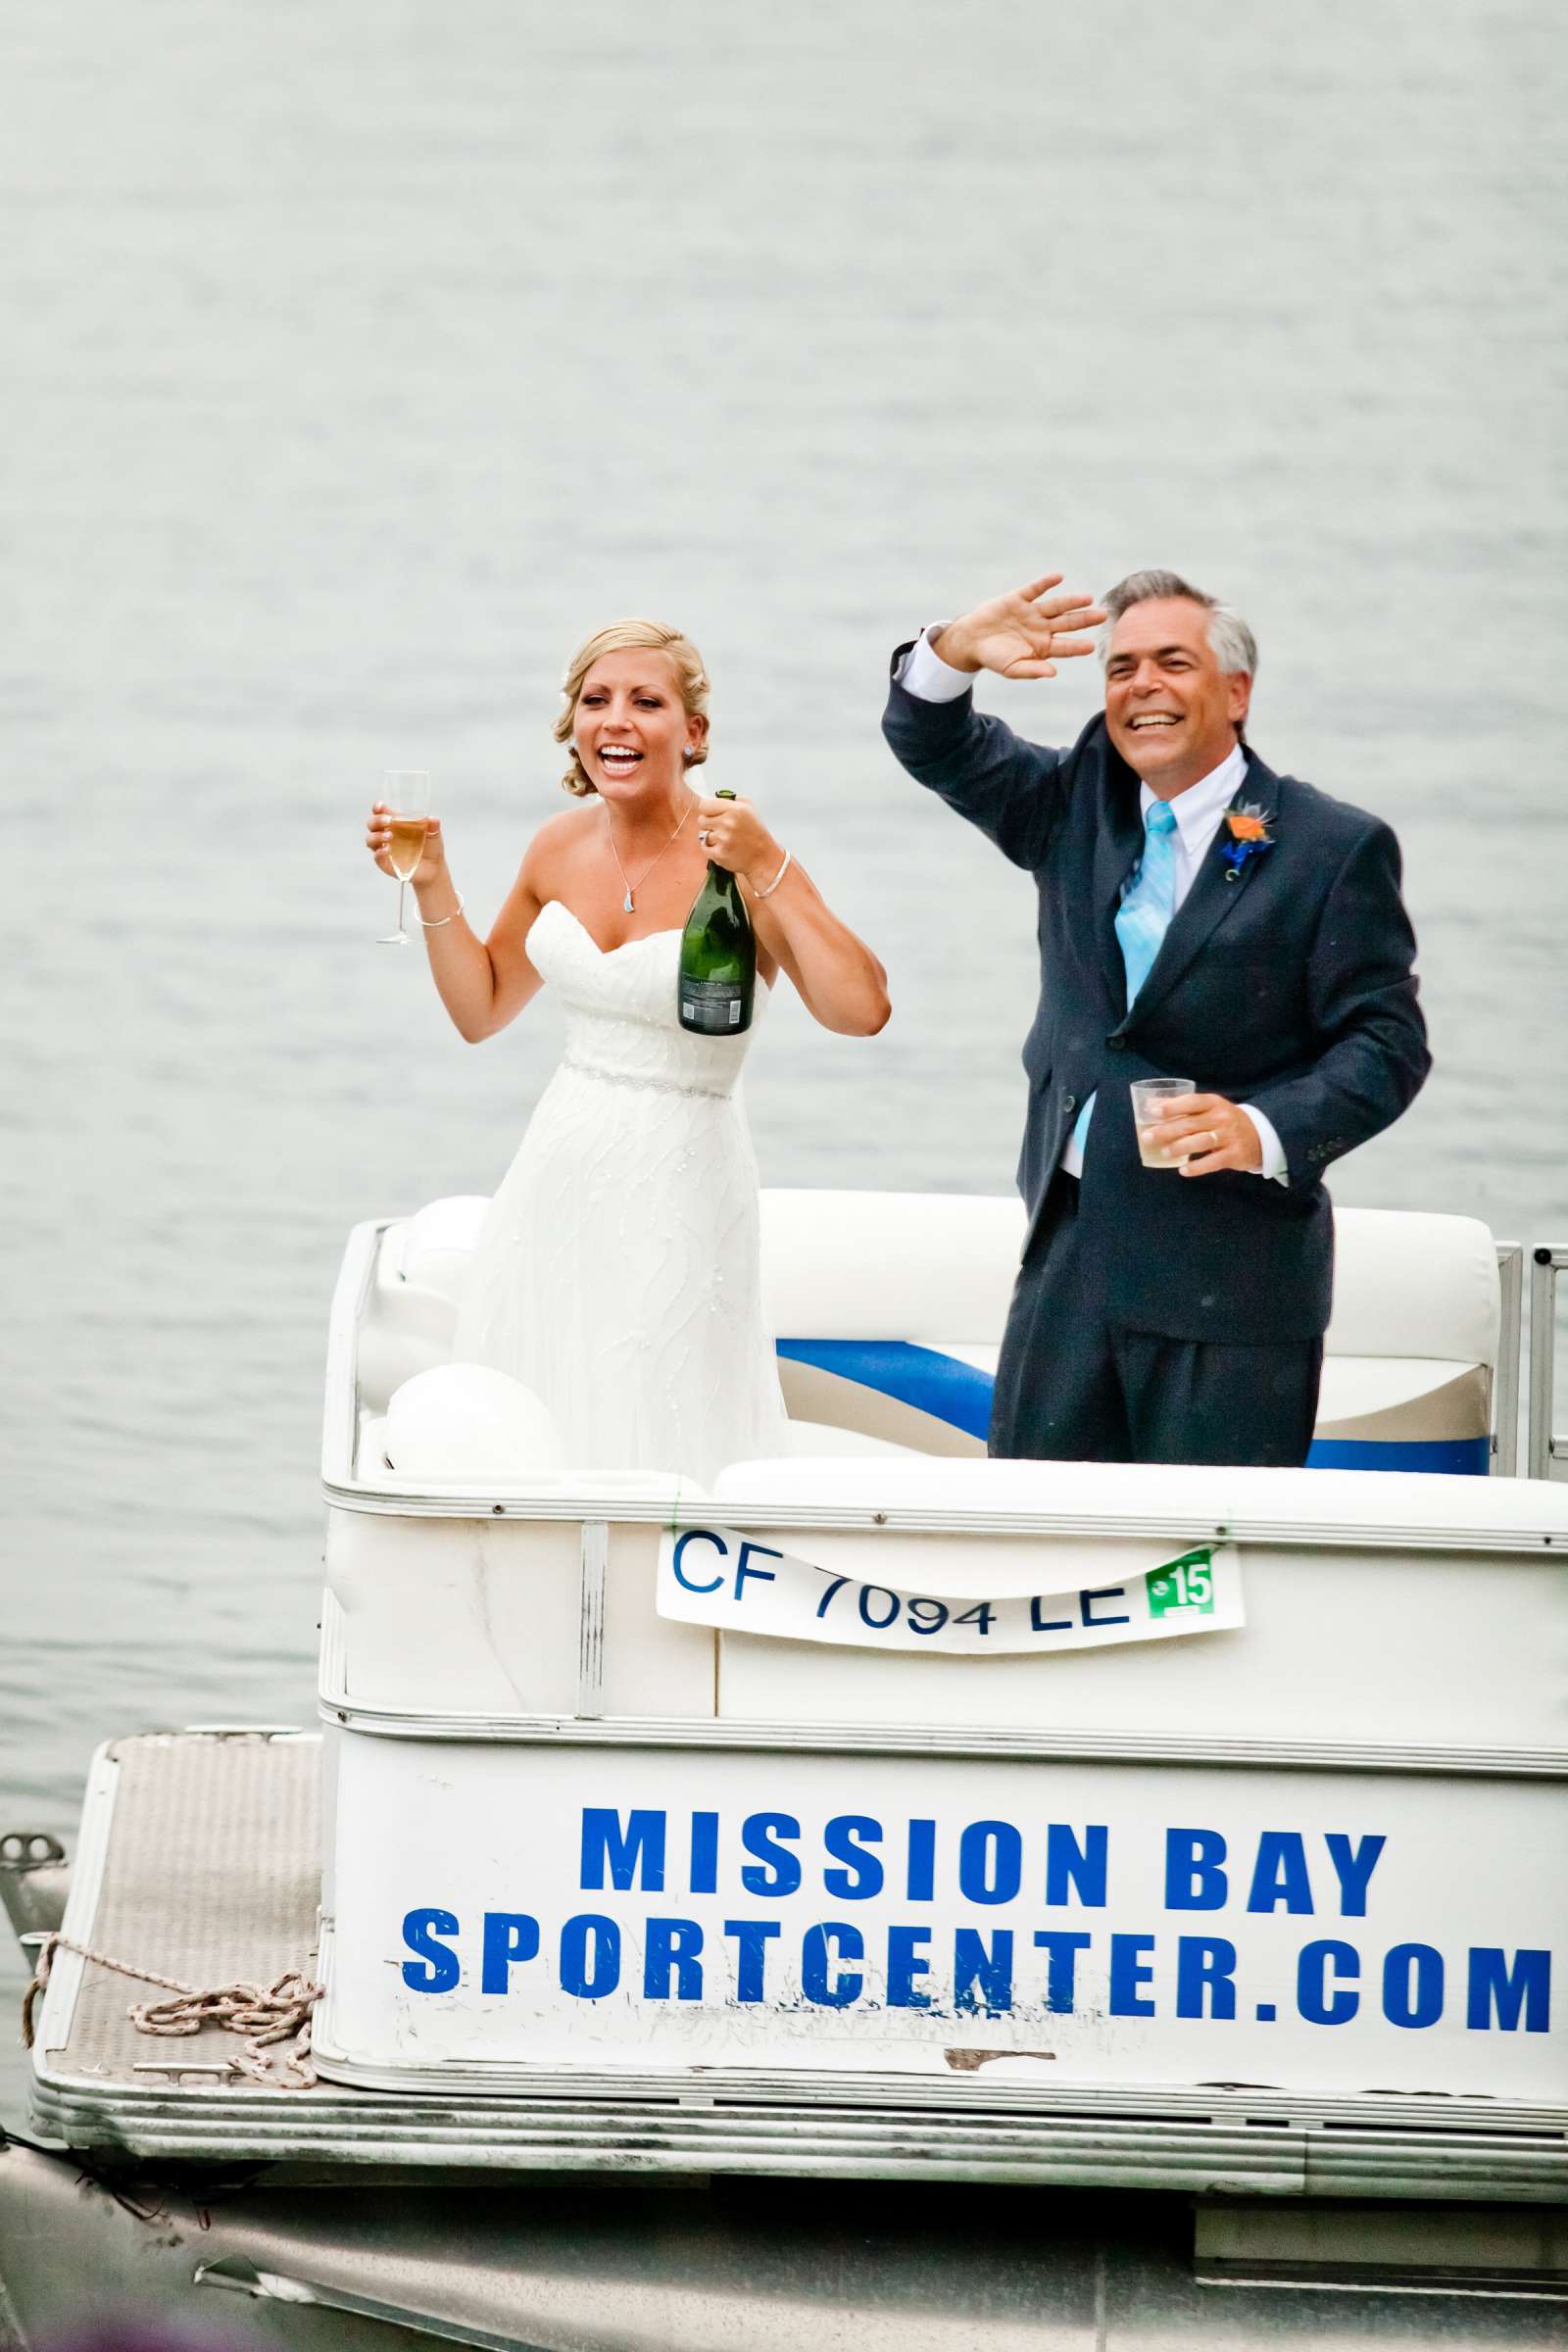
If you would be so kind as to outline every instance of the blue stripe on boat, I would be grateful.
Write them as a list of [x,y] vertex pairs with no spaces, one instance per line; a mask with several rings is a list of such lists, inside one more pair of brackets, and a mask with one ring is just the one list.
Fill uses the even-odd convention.
[[1307,1467],[1379,1471],[1425,1472],[1454,1475],[1487,1476],[1490,1472],[1490,1437],[1480,1436],[1474,1438],[1434,1441],[1316,1440],[1307,1456]]
[[983,1442],[988,1435],[994,1377],[950,1355],[906,1342],[780,1339],[776,1344],[779,1357],[812,1366],[870,1389],[937,1418]]
[[[906,1342],[781,1339],[776,1344],[779,1357],[815,1367],[908,1405],[983,1441],[988,1433],[994,1383],[992,1375],[937,1350]],[[1490,1438],[1482,1437],[1440,1441],[1316,1440],[1308,1454],[1306,1467],[1486,1476],[1490,1470]]]

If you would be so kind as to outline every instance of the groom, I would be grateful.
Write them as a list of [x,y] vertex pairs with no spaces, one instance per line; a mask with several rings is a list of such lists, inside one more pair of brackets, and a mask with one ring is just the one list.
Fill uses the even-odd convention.
[[[1332,1161],[1388,1126],[1410,1103],[1431,1066],[1411,969],[1416,944],[1399,894],[1398,845],[1382,821],[1266,766],[1244,739],[1257,648],[1237,613],[1169,571],[1143,571],[1118,583],[1099,610],[1049,575],[940,627],[896,653],[884,733],[904,766],[1035,876],[1042,995],[1023,1054],[1030,1093],[1018,1178],[1030,1222],[997,1374],[990,1451],[1007,1456],[1299,1465],[1311,1442],[1332,1283],[1333,1218],[1321,1178]],[[1035,746],[972,708],[974,674],[1050,678],[1059,659],[1087,654],[1104,621],[1105,705],[1068,751]],[[1140,1164],[1129,1082],[1160,1074],[1193,1081],[1152,1140],[1184,1159],[1163,1169]]]

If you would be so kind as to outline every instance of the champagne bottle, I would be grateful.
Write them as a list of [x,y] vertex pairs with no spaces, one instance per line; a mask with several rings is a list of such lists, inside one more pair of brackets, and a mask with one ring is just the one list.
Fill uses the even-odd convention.
[[[696,1033],[735,1035],[748,1029],[752,1023],[757,964],[756,941],[751,918],[737,876],[710,860],[707,875],[688,915],[680,941],[677,999],[680,1026]],[[723,788],[716,797],[734,799],[734,792]]]

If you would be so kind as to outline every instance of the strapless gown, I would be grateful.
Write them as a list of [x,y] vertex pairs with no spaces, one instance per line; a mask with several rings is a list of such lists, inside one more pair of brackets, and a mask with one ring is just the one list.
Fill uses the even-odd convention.
[[677,1470],[707,1485],[727,1461],[787,1451],[787,1421],[760,1298],[758,1173],[737,1081],[768,990],[759,984],[753,1034],[703,1038],[680,1028],[675,1005],[679,933],[657,932],[605,954],[563,903],[549,902],[527,934],[528,956],[567,1008],[566,1052],[539,1102],[485,1221],[458,1326],[454,1358],[501,1369],[533,1389],[554,1413],[572,1466]]

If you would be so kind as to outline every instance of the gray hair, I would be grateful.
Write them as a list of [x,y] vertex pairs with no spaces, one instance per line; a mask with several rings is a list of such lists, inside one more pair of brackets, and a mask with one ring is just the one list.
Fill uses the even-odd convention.
[[1131,608],[1143,602],[1178,598],[1195,603],[1209,613],[1208,642],[1223,672],[1256,675],[1258,652],[1254,635],[1243,616],[1232,607],[1194,586],[1172,570],[1154,568],[1131,573],[1106,592],[1101,601],[1107,616],[1099,647],[1102,667],[1107,661],[1111,635],[1116,621]]

